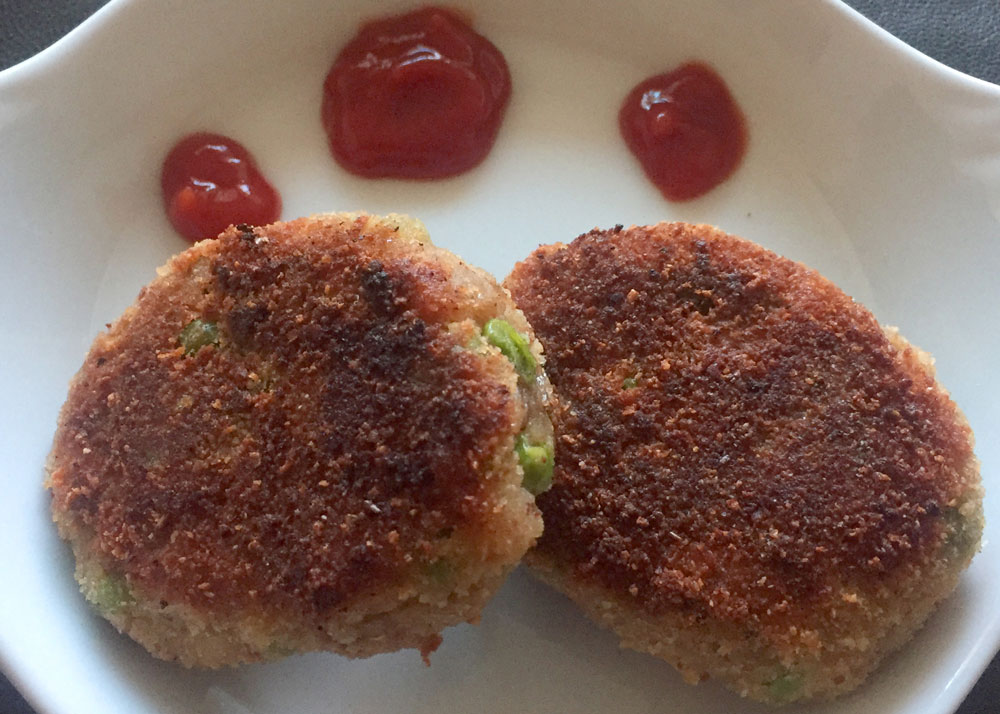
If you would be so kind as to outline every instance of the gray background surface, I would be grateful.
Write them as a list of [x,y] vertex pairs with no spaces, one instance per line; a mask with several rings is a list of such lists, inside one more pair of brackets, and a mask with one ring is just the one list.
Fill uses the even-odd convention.
[[[949,66],[985,80],[1000,84],[1000,0],[847,0],[849,4],[904,41]],[[105,0],[0,0],[0,71],[44,49],[85,19],[103,4]],[[959,710],[959,714],[1000,714],[1000,655],[991,664]],[[32,710],[6,679],[0,675],[0,714],[34,714]]]

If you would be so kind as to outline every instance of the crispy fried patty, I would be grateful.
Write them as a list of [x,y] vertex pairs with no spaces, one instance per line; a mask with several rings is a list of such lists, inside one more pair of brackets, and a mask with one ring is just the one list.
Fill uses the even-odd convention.
[[109,619],[160,656],[208,666],[272,657],[295,650],[328,649],[359,656],[406,647],[433,649],[443,626],[472,618],[541,531],[539,513],[522,485],[514,439],[530,422],[535,430],[552,430],[543,409],[548,387],[539,366],[528,384],[501,352],[479,336],[487,320],[501,318],[530,339],[530,328],[496,281],[429,243],[421,225],[406,218],[346,214],[321,216],[258,228],[231,228],[216,240],[202,242],[172,259],[121,318],[97,339],[72,384],[50,458],[54,518],[75,549],[82,590]]
[[618,631],[624,644],[665,657],[693,680],[717,675],[742,694],[773,701],[839,694],[859,683],[885,653],[903,642],[948,592],[978,547],[982,523],[980,483],[970,428],[944,390],[936,384],[928,357],[878,325],[874,317],[819,274],[751,243],[706,226],[664,224],[587,233],[573,242],[542,247],[516,267],[505,283],[537,332],[547,354],[547,370],[558,398],[555,486],[539,498],[546,530],[529,559],[543,577],[568,593],[598,620]]

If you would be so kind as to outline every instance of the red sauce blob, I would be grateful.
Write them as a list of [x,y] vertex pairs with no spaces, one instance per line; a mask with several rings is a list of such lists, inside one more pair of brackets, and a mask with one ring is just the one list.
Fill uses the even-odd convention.
[[181,139],[168,154],[162,167],[161,184],[164,204],[169,220],[178,233],[193,241],[215,237],[229,226],[237,224],[264,225],[278,220],[281,209],[281,197],[260,172],[251,154],[239,143],[225,136],[209,133],[195,133]]
[[325,79],[322,118],[333,156],[347,171],[364,177],[437,178],[455,175],[471,169],[484,159],[494,143],[511,91],[510,74],[504,57],[492,43],[472,30],[454,11],[429,6],[410,13],[369,22],[341,51]]
[[626,97],[619,114],[620,129],[626,144],[639,160],[647,175],[668,200],[682,201],[695,198],[707,192],[725,180],[738,166],[745,152],[747,137],[744,117],[724,82],[713,69],[701,63],[687,63],[670,72],[649,78],[637,85]]

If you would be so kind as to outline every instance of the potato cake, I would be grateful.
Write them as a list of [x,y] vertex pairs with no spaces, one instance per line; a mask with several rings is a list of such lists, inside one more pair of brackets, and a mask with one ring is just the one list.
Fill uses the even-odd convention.
[[617,632],[623,645],[665,658],[691,682],[714,676],[744,696],[772,702],[835,696],[858,686],[884,656],[904,643],[955,585],[978,548],[982,527],[982,490],[968,423],[934,377],[931,360],[815,271],[707,225],[669,224],[591,232],[570,243],[543,246],[513,270],[505,283],[542,342],[556,399],[556,466],[553,488],[538,499],[545,523],[544,534],[527,558],[539,576],[570,596],[595,620]]
[[97,338],[69,390],[48,464],[54,520],[75,552],[80,589],[101,614],[156,655],[196,667],[272,659],[295,651],[330,650],[356,658],[412,646],[426,655],[438,645],[443,627],[478,618],[481,608],[541,532],[542,522],[533,497],[552,477],[552,434],[540,347],[510,297],[491,277],[431,243],[422,224],[407,217],[329,214],[256,228],[237,226],[174,257],[117,322]]

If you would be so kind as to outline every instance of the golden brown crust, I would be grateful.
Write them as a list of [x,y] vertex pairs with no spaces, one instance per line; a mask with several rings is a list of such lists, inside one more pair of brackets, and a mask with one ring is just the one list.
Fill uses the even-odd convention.
[[[499,452],[507,454],[524,416],[509,363],[499,353],[477,354],[463,347],[463,335],[448,324],[472,311],[496,311],[496,305],[466,303],[478,291],[461,289],[462,281],[474,282],[481,277],[440,249],[416,246],[390,225],[359,216],[343,220],[307,219],[250,230],[234,228],[177,256],[123,317],[95,343],[71,389],[50,459],[53,508],[62,530],[107,573],[126,577],[135,594],[224,619],[232,614],[301,618],[321,625],[357,598],[392,586],[430,566],[450,536],[460,532],[498,575],[515,560],[536,534],[490,533],[507,499],[489,472]],[[196,318],[217,324],[219,342],[187,355],[177,336]],[[519,519],[532,523],[526,494]],[[508,300],[494,283],[495,299]]]
[[969,427],[913,351],[895,348],[870,313],[814,271],[708,226],[663,225],[592,232],[567,245],[544,246],[516,267],[505,283],[532,325],[547,354],[547,370],[558,398],[556,471],[553,489],[538,498],[546,528],[531,558],[553,572],[549,580],[576,582],[583,589],[603,588],[647,618],[670,614],[671,623],[728,622],[786,652],[808,648],[830,613],[825,606],[846,592],[890,586],[940,557],[955,507],[978,496],[978,477]]

